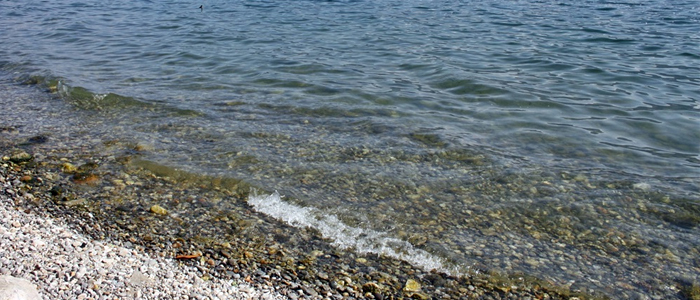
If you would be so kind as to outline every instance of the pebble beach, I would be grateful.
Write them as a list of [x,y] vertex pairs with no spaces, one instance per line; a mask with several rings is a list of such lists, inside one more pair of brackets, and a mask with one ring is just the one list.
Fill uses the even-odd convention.
[[242,182],[221,178],[201,176],[139,161],[139,153],[149,150],[140,145],[122,141],[93,139],[81,136],[81,128],[90,127],[70,117],[71,127],[55,126],[56,104],[31,100],[47,96],[31,87],[20,88],[5,85],[5,108],[0,132],[0,277],[28,280],[43,299],[595,299],[601,296],[572,291],[551,283],[520,275],[512,276],[486,272],[456,277],[414,266],[407,262],[373,254],[359,254],[349,249],[338,249],[312,228],[297,228],[255,211],[245,200],[253,187]]
[[[256,211],[248,199],[255,187],[235,179],[194,174],[139,159],[142,153],[149,151],[148,146],[127,141],[101,139],[82,135],[91,124],[80,122],[80,117],[71,117],[69,127],[53,123],[62,114],[56,112],[55,103],[34,101],[30,98],[50,96],[31,87],[22,88],[6,86],[5,110],[0,130],[0,276],[25,279],[34,286],[43,299],[609,299],[607,295],[573,286],[564,286],[525,274],[504,274],[488,270],[488,264],[460,277],[415,266],[399,259],[338,248],[314,229],[297,227]],[[678,295],[681,299],[697,299],[700,289],[690,276],[680,284],[666,284],[666,293]],[[653,299],[644,294],[623,293],[625,286],[613,288],[621,299]]]
[[[121,183],[103,172],[96,178],[74,171],[65,169],[71,165],[63,155],[34,152],[30,154],[20,149],[28,145],[5,139],[0,143],[2,162],[0,166],[0,275],[27,280],[35,286],[42,299],[472,299],[587,299],[586,295],[578,295],[557,287],[531,281],[489,275],[457,278],[440,273],[424,271],[405,262],[380,257],[362,256],[332,248],[320,238],[309,238],[310,233],[299,234],[298,229],[289,227],[286,239],[298,248],[267,242],[254,238],[262,233],[256,230],[228,242],[204,240],[198,235],[176,237],[152,234],[165,229],[152,227],[158,218],[179,221],[185,218],[156,205],[139,207],[141,217],[128,220],[90,204],[99,201],[106,203],[114,200],[101,191],[114,189],[95,189],[99,182],[108,181]],[[136,173],[145,178],[129,177],[133,182],[123,183],[139,188],[141,195],[154,195],[146,186],[161,192],[192,188],[186,183],[176,187],[171,179],[164,179],[150,172]],[[275,222],[258,215],[259,220],[237,220],[241,227],[257,225],[260,230],[266,230],[265,222]],[[129,194],[127,187],[122,187],[119,194],[125,197]],[[217,197],[202,192],[201,197]]]
[[0,275],[26,279],[35,285],[42,299],[286,299],[269,287],[253,287],[241,280],[230,279],[206,278],[193,267],[183,265],[172,259],[151,256],[133,249],[127,248],[116,241],[95,241],[71,228],[62,220],[53,218],[43,212],[24,210],[18,204],[40,200],[41,196],[22,192],[23,183],[21,179],[8,173],[8,163],[4,160],[0,174]]
[[3,247],[0,258],[0,286],[31,287],[25,298],[148,298],[421,299],[700,299],[700,83],[697,47],[700,25],[694,1],[581,2],[410,0],[348,1],[215,1],[194,5],[178,1],[89,3],[73,0],[34,2],[0,1],[0,194],[4,207]]

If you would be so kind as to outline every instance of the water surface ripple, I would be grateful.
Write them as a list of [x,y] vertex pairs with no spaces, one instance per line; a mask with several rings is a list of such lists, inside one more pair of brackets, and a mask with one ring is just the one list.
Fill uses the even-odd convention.
[[[512,1],[400,0],[280,1],[274,0],[204,1],[204,9],[189,1],[126,1],[90,2],[64,0],[56,1],[0,1],[0,68],[19,77],[35,76],[60,80],[55,89],[77,109],[94,110],[102,139],[123,138],[147,145],[145,159],[199,173],[236,177],[287,196],[290,204],[324,214],[352,229],[375,233],[375,240],[343,244],[381,248],[387,240],[402,240],[437,257],[457,272],[489,271],[527,274],[579,290],[604,293],[623,298],[636,296],[675,297],[683,284],[700,281],[700,57],[700,8],[695,1],[640,0],[620,1]],[[307,225],[323,226],[320,217]]]

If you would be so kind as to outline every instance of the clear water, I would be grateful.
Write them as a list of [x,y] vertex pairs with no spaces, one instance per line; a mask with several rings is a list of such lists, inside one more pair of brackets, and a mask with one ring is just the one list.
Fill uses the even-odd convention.
[[[442,260],[449,270],[493,269],[509,273],[526,273],[564,285],[578,285],[614,295],[622,290],[649,295],[669,295],[677,283],[699,279],[700,217],[700,7],[696,1],[457,1],[453,0],[293,1],[126,1],[90,2],[63,0],[59,1],[0,1],[0,66],[3,73],[19,77],[34,75],[61,80],[56,90],[76,109],[95,111],[100,134],[132,139],[149,147],[146,159],[196,172],[241,178],[287,197],[282,204],[312,210],[361,233],[335,239],[401,240]],[[317,219],[302,226],[326,227]],[[274,215],[274,207],[261,211]]]

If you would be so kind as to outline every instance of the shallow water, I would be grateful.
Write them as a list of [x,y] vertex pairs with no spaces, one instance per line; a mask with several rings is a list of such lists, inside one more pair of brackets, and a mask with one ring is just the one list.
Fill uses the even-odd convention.
[[239,178],[286,198],[268,198],[279,203],[260,210],[293,223],[294,216],[279,214],[279,208],[294,205],[299,211],[317,214],[299,225],[342,229],[326,231],[338,245],[388,254],[404,251],[428,252],[430,258],[405,258],[431,267],[434,259],[456,273],[491,271],[528,274],[575,288],[602,291],[615,296],[675,294],[674,285],[699,279],[700,167],[700,20],[698,3],[654,0],[622,2],[470,1],[206,1],[203,11],[188,1],[115,1],[95,4],[69,1],[0,2],[0,65],[3,73],[22,80],[35,75],[74,109],[91,112],[95,139],[128,139],[148,149],[147,160],[199,173]]

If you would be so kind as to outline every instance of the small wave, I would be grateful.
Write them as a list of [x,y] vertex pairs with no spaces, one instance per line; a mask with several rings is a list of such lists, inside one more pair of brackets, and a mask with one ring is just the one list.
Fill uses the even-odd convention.
[[637,41],[635,39],[623,38],[598,37],[595,38],[589,38],[581,40],[580,39],[581,42],[598,43],[613,43],[617,44],[624,43],[633,43]]
[[278,192],[268,195],[257,195],[257,191],[252,191],[247,201],[255,210],[284,221],[295,227],[309,227],[318,230],[324,238],[330,239],[333,245],[342,249],[353,249],[360,253],[368,253],[386,256],[406,261],[426,270],[437,270],[454,276],[462,274],[456,267],[447,267],[443,260],[423,250],[416,248],[408,242],[389,236],[385,233],[346,225],[335,216],[327,214],[315,208],[302,207],[291,204],[282,200],[282,196]]
[[143,101],[133,97],[125,96],[113,93],[95,93],[85,88],[78,86],[72,86],[66,83],[62,80],[57,80],[54,85],[49,85],[49,90],[57,93],[62,99],[80,109],[88,110],[103,111],[131,109],[161,109],[175,113],[176,115],[187,116],[199,116],[202,114],[194,110],[175,108],[170,106]]
[[111,93],[101,94],[94,93],[82,87],[73,87],[66,84],[62,81],[59,80],[55,88],[58,94],[65,100],[82,109],[93,110],[103,110],[109,108],[117,108],[135,106],[147,106],[147,104],[139,101],[130,97],[126,97]]

